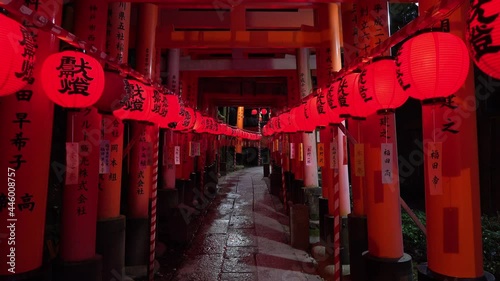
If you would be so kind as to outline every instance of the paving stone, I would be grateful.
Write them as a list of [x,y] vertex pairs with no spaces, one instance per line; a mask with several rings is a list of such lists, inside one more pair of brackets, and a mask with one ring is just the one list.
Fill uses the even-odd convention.
[[199,281],[218,280],[218,277],[221,271],[222,263],[222,255],[197,255],[199,256],[194,256],[188,259],[178,271],[176,277],[172,280],[177,281]]
[[251,212],[249,216],[241,215],[243,216],[237,215],[232,215],[229,223],[229,227],[234,228],[253,228],[255,227],[254,222],[254,220],[252,215]]
[[257,246],[257,237],[254,229],[230,229],[228,232],[227,246]]
[[257,281],[257,274],[255,273],[223,273],[222,272],[220,281]]
[[226,234],[212,234],[208,233],[210,234],[196,236],[194,240],[186,254],[190,256],[204,254],[223,254],[225,250],[226,242],[228,235]]
[[224,255],[225,258],[232,258],[253,256],[258,252],[258,248],[256,247],[252,247],[248,246],[250,247],[226,247],[226,251]]
[[223,260],[222,272],[239,272],[237,273],[255,272],[256,270],[256,265],[255,258],[252,254],[252,256],[239,257],[225,258]]
[[316,273],[316,265],[314,261],[306,252],[292,248],[289,244],[289,218],[283,213],[283,205],[276,197],[269,194],[262,167],[242,169],[232,173],[220,181],[218,194],[209,207],[206,214],[202,219],[203,223],[186,253],[186,259],[180,267],[172,280],[181,281],[214,281],[218,280],[225,281],[265,281],[292,280],[296,281],[321,280]]
[[205,233],[216,234],[214,233],[225,234],[228,232],[229,220],[225,219],[214,219],[210,221],[207,221],[202,227],[200,231],[200,232]]

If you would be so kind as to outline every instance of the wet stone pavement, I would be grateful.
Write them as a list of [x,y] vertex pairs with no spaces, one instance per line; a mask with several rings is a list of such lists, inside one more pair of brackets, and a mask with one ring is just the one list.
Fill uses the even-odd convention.
[[270,195],[263,177],[263,167],[256,167],[242,170],[232,173],[220,179],[218,195],[210,205],[191,244],[184,253],[183,259],[170,280],[181,281],[227,281],[231,280],[240,281],[273,281],[284,280],[291,281],[322,280],[316,273],[313,259],[306,252],[292,248],[289,244],[289,236],[288,217],[284,214],[282,205],[277,198]]

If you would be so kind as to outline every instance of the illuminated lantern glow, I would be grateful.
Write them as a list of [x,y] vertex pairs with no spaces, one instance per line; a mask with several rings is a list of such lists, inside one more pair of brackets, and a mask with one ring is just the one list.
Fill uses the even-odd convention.
[[397,54],[396,60],[397,74],[399,85],[412,97],[427,103],[439,102],[443,100],[456,92],[464,83],[469,71],[470,60],[467,48],[464,42],[458,37],[452,34],[443,32],[427,32],[411,38],[402,45]]
[[276,128],[277,125],[276,122],[277,117],[272,117],[269,121],[266,126],[269,128],[270,132],[276,132],[277,129]]
[[[347,103],[351,105],[348,112],[352,119],[365,120],[367,116],[374,114],[377,110],[375,106],[373,106],[373,98],[366,97],[366,91],[367,91],[365,78],[363,72],[356,75],[355,85],[348,85],[353,88],[350,93],[346,98],[347,99]],[[395,74],[392,75],[395,76]]]
[[308,107],[308,111],[310,116],[309,120],[317,127],[324,128],[329,125],[329,122],[325,107],[327,106],[325,97],[321,95],[319,95],[312,98],[307,102],[306,106]]
[[294,112],[296,124],[297,124],[300,131],[304,132],[309,133],[313,132],[316,128],[316,126],[313,121],[312,118],[309,106],[307,106],[307,103],[302,103],[301,105],[297,107],[296,111]]
[[151,101],[151,105],[147,120],[152,123],[159,124],[163,122],[166,119],[169,107],[169,104],[167,99],[167,95],[150,86],[145,86],[149,88],[149,92],[153,94],[150,96]]
[[121,101],[126,98],[128,93],[127,90],[126,78],[122,76],[116,71],[106,70],[104,75],[105,79],[105,85],[103,93],[97,102],[93,106],[97,108],[100,113],[111,114],[115,110],[121,108]]
[[182,117],[181,121],[175,122],[168,122],[167,127],[170,129],[177,131],[186,131],[190,130],[194,127],[196,120],[196,114],[194,110],[194,109],[186,107],[181,107],[179,111],[179,116]]
[[299,114],[299,107],[295,107],[290,110],[290,119],[291,125],[295,127],[298,133],[303,131],[302,126],[303,126],[302,119],[298,116]]
[[23,26],[14,20],[2,14],[0,14],[0,74],[0,96],[4,96],[16,93],[27,85],[34,83],[33,70],[35,61],[36,45],[30,32]]
[[65,108],[85,108],[94,105],[102,96],[105,85],[105,78],[104,71],[99,61],[90,56],[80,52],[72,51],[65,51],[50,55],[42,64],[41,73],[43,73],[42,84],[43,89],[48,98],[57,104]]
[[253,115],[257,115],[258,112],[257,109],[252,109],[251,114]]
[[272,129],[267,125],[263,127],[262,131],[262,135],[265,136],[271,136],[273,133]]
[[184,116],[180,115],[181,111],[181,105],[178,96],[173,94],[165,94],[167,101],[168,105],[168,109],[167,114],[165,118],[165,122],[171,123],[172,122],[176,122],[174,123],[180,122],[184,120]]
[[201,113],[197,112],[197,116],[195,124],[193,128],[194,132],[197,133],[201,134],[202,133],[209,133],[211,129],[212,123],[210,118],[205,116],[201,115]]
[[339,109],[337,97],[337,92],[340,81],[338,80],[330,84],[329,88],[325,89],[321,91],[320,96],[324,96],[324,98],[326,101],[326,106],[323,108],[326,112],[327,119],[331,125],[333,125],[341,123],[344,119],[339,116]]
[[261,111],[262,116],[263,115],[266,115],[267,113],[267,109],[263,108]]
[[[368,90],[366,78],[366,72],[362,72],[359,74],[355,74],[356,76],[354,84],[347,84],[348,86],[347,90],[349,93],[346,97],[346,103],[350,105],[348,108],[348,112],[349,116],[353,119],[360,120],[365,120],[367,116],[374,114],[376,111],[376,107],[374,104],[373,97],[366,94],[372,94]],[[392,76],[395,77],[394,72]]]
[[282,126],[281,121],[278,117],[274,117],[272,121],[272,125],[273,125],[274,132],[279,133],[281,133],[283,130]]
[[352,73],[343,77],[341,81],[339,82],[337,90],[337,98],[339,109],[339,116],[342,118],[347,118],[351,117],[356,119],[357,118],[363,118],[363,116],[355,116],[358,115],[362,115],[362,113],[358,112],[355,107],[358,106],[355,99],[359,94],[359,89],[358,85],[359,73]]
[[400,86],[397,79],[396,72],[396,65],[394,59],[390,58],[380,58],[365,67],[360,75],[359,82],[359,87],[360,99],[368,105],[374,108],[379,113],[385,113],[394,112],[396,108],[400,107],[406,102],[409,97],[408,95]]
[[128,120],[143,121],[145,122],[149,120],[149,112],[151,111],[152,101],[150,90],[152,90],[151,88],[138,81],[129,79],[125,81],[127,94],[121,102],[120,100],[121,107],[118,109],[113,111],[114,116],[121,120]]
[[281,123],[283,127],[282,131],[285,133],[292,133],[297,131],[297,128],[296,128],[291,116],[290,112],[286,112],[281,114],[277,117],[280,119],[280,123]]
[[500,18],[498,17],[500,13],[500,7],[498,1],[483,1],[475,0],[471,2],[469,12],[469,18],[467,22],[467,27],[466,40],[469,46],[470,55],[477,67],[490,76],[500,80]]

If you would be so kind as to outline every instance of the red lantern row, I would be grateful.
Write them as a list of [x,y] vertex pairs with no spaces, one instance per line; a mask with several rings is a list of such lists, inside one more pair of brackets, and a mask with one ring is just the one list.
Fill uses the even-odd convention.
[[195,124],[192,130],[197,133],[207,133],[217,135],[223,135],[232,137],[236,137],[249,140],[258,140],[261,138],[260,134],[247,132],[240,129],[229,126],[223,123],[220,123],[216,120],[210,117],[203,116],[201,113],[197,112],[196,115],[197,115]]
[[2,54],[0,57],[0,96],[4,96],[16,93],[27,85],[34,83],[33,70],[35,59],[36,46],[31,34],[24,26],[0,13],[0,53]]
[[316,96],[287,112],[271,119],[263,129],[263,135],[267,136],[277,133],[283,132],[287,133],[300,131],[311,132],[317,128],[340,123],[343,118],[364,119],[368,116],[377,112],[381,114],[393,111],[405,103],[409,96],[427,102],[439,102],[456,92],[464,83],[469,71],[469,60],[468,51],[463,41],[455,35],[443,32],[426,32],[411,38],[402,45],[395,60],[391,58],[378,58],[366,65],[360,73],[351,73],[334,82],[327,89],[321,89]]

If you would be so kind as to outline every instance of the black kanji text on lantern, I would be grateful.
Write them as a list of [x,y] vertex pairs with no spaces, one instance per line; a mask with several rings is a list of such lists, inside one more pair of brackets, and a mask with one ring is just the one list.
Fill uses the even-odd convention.
[[84,96],[88,96],[91,94],[88,92],[90,84],[90,81],[94,80],[94,78],[89,76],[88,71],[93,69],[89,64],[84,58],[80,58],[78,62],[77,57],[71,56],[64,56],[61,58],[60,65],[55,69],[59,71],[59,75],[61,87],[58,91],[62,94],[79,94]]

